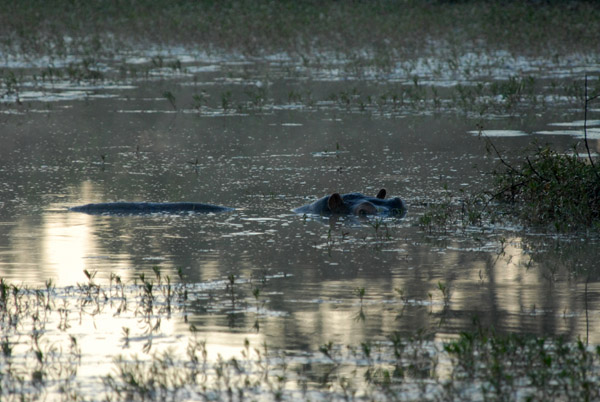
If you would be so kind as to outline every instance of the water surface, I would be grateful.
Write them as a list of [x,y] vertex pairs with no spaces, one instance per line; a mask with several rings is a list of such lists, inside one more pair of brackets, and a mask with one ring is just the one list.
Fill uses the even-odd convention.
[[[559,236],[516,226],[451,228],[447,233],[430,233],[418,225],[427,204],[443,201],[448,187],[454,194],[453,204],[460,205],[460,192],[487,188],[497,159],[487,153],[479,134],[488,135],[507,157],[518,154],[535,139],[568,149],[575,135],[581,135],[581,109],[566,107],[560,94],[555,94],[542,112],[481,115],[459,112],[456,101],[444,95],[438,107],[430,100],[369,98],[387,89],[414,90],[413,74],[442,93],[452,87],[507,79],[499,65],[482,67],[480,76],[466,78],[446,70],[440,75],[423,68],[400,68],[387,77],[364,75],[358,77],[330,67],[308,71],[286,59],[268,63],[204,61],[196,55],[187,58],[183,69],[156,68],[141,76],[90,83],[24,81],[20,94],[5,97],[0,109],[0,276],[8,282],[41,288],[50,279],[62,290],[88,281],[84,269],[102,283],[108,284],[113,273],[129,284],[153,276],[155,270],[192,286],[186,311],[163,320],[160,329],[165,344],[176,343],[194,325],[216,354],[231,355],[247,339],[287,351],[314,351],[327,341],[354,345],[369,339],[382,339],[396,331],[407,334],[424,329],[441,340],[470,328],[474,317],[500,331],[588,337],[590,342],[600,343],[598,242],[585,236]],[[290,210],[333,192],[361,192],[374,196],[381,187],[407,201],[409,211],[405,218],[332,219],[298,216]],[[218,214],[156,214],[145,216],[94,216],[67,211],[69,206],[109,201],[192,201],[235,207],[236,211]],[[106,351],[101,360],[108,365],[124,325],[143,335],[144,331],[133,317],[107,317],[98,318],[103,331],[72,322],[72,330],[84,336],[87,348]],[[549,63],[530,73],[542,80],[576,79],[582,74]],[[597,120],[589,120],[592,149],[598,153]],[[148,63],[147,57],[129,59],[129,65]],[[131,351],[142,351],[145,342],[132,342]],[[230,276],[236,279],[232,298]]]

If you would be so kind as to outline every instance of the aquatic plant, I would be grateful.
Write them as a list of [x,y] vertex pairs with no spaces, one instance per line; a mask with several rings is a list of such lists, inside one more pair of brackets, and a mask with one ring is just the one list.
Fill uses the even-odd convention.
[[[483,191],[468,193],[461,190],[460,198],[455,196],[444,186],[442,200],[431,204],[419,219],[419,224],[430,233],[434,231],[446,233],[449,228],[456,228],[456,224],[461,222],[463,230],[470,225],[492,224],[502,216],[515,216],[530,225],[550,227],[559,232],[579,230],[583,228],[600,229],[600,168],[597,157],[593,156],[590,149],[587,130],[588,107],[590,103],[600,97],[600,90],[596,89],[589,95],[586,76],[584,83],[584,114],[583,127],[585,154],[580,153],[577,145],[573,145],[570,151],[559,151],[549,145],[534,142],[531,149],[516,157],[508,158],[502,155],[492,140],[484,134],[483,127],[478,123],[479,136],[485,141],[487,151],[499,161],[499,166],[491,172],[493,179],[492,187]],[[528,80],[529,84],[523,84],[513,80],[509,85],[512,96],[520,97],[520,92],[534,81]]]
[[20,103],[19,95],[20,91],[19,87],[21,86],[22,77],[18,78],[14,71],[6,71],[2,70],[3,80],[4,93],[2,93],[2,97],[11,96],[15,98],[15,103]]
[[231,91],[227,90],[221,94],[221,105],[223,112],[223,113],[227,113],[231,107],[232,93]]
[[438,290],[441,292],[443,299],[444,307],[447,308],[449,307],[451,295],[450,290],[447,284],[443,283],[442,281],[438,281],[437,286]]
[[208,105],[208,98],[209,96],[205,90],[201,90],[199,94],[197,93],[192,96],[194,102],[193,107],[199,111],[197,112],[201,112],[203,107],[207,107]]
[[360,287],[359,289],[358,287],[354,289],[354,294],[359,297],[360,303],[362,307],[364,297],[366,292],[364,287]]
[[252,86],[245,88],[244,92],[248,97],[250,99],[250,103],[253,108],[259,111],[261,111],[267,100],[267,94],[268,96],[267,89],[263,86]]
[[575,230],[584,227],[600,228],[600,169],[590,151],[587,130],[588,104],[599,97],[600,93],[588,95],[587,76],[584,85],[584,142],[587,155],[581,158],[576,145],[571,148],[571,154],[558,151],[546,145],[534,144],[533,155],[526,155],[517,163],[507,161],[490,140],[486,138],[487,145],[498,157],[504,169],[493,171],[496,186],[490,194],[492,199],[504,201],[520,207],[515,209],[522,219],[533,224],[542,225],[553,225],[557,231]]
[[73,62],[69,63],[66,67],[66,74],[71,81],[76,82],[88,81],[93,82],[104,79],[104,74],[98,69],[97,65],[97,61],[93,58],[89,57],[85,57],[79,62]]
[[177,109],[176,104],[176,98],[172,92],[170,91],[164,91],[162,95],[171,105],[175,111]]
[[433,203],[427,205],[427,209],[419,218],[419,225],[430,233],[434,232],[445,233],[447,232],[451,224],[455,223],[457,219],[457,210],[454,204],[454,196],[448,189],[447,185],[443,186],[441,201]]
[[598,388],[591,386],[592,379],[591,375],[600,358],[600,349],[589,348],[580,340],[575,343],[567,343],[561,338],[555,339],[512,334],[502,335],[480,328],[477,332],[462,333],[459,339],[445,344],[444,349],[453,360],[451,379],[447,384],[446,392],[454,398],[459,398],[466,392],[459,387],[465,380],[472,381],[479,389],[484,398],[504,399],[510,395],[527,400],[552,400],[565,398],[575,400],[593,400],[600,396]]
[[600,223],[600,171],[591,161],[594,159],[581,158],[574,146],[571,154],[560,153],[546,145],[538,145],[531,156],[525,156],[523,161],[517,165],[501,159],[505,169],[493,172],[495,185],[490,197],[519,207],[513,209],[520,218],[532,224],[541,225],[553,225],[557,231],[574,230],[582,227],[598,227]]
[[[561,232],[600,227],[600,169],[587,157],[581,157],[575,146],[567,153],[559,152],[547,145],[533,144],[534,148],[530,155],[525,155],[520,162],[509,162],[497,153],[502,167],[492,171],[493,184],[490,190],[473,193],[462,192],[458,198],[446,190],[444,199],[429,205],[419,219],[420,226],[430,233],[447,233],[449,229],[456,230],[476,226],[483,227],[511,216],[517,217],[529,225],[550,227]],[[490,140],[485,139],[494,152],[499,152]]]
[[[94,271],[85,273],[87,282],[75,288],[56,288],[50,280],[40,289],[22,288],[0,279],[0,398],[5,399],[45,399],[80,400],[101,398],[105,400],[248,400],[389,400],[408,399],[415,400],[514,399],[551,399],[594,400],[600,397],[600,347],[587,345],[581,340],[570,341],[560,338],[498,333],[479,324],[451,339],[433,341],[434,334],[427,331],[404,334],[394,332],[349,345],[328,341],[312,351],[278,350],[263,342],[254,346],[247,339],[235,355],[210,357],[211,347],[192,324],[182,345],[154,346],[150,340],[162,331],[156,322],[171,317],[165,308],[170,292],[181,295],[189,286],[183,283],[171,284],[156,266],[153,281],[147,276],[140,276],[138,284],[123,286],[117,275],[111,275],[109,286],[96,282]],[[54,327],[56,313],[62,323],[91,321],[99,313],[110,315],[131,314],[139,320],[142,329],[151,326],[150,332],[139,333],[139,328],[121,327],[122,352],[114,356],[112,367],[94,384],[81,385],[80,368],[89,357],[89,351],[83,350],[77,337],[68,333],[69,325]],[[230,274],[223,283],[228,293],[243,282]],[[98,295],[106,296],[97,299],[99,310],[94,313],[86,308],[86,302]],[[126,354],[124,350],[143,342],[143,354]],[[448,285],[438,281],[438,288],[449,301]],[[120,302],[123,294],[133,305],[122,311]],[[362,300],[365,288],[355,288],[355,294]],[[257,304],[260,293],[255,286],[252,291]],[[173,309],[183,309],[182,305],[173,298]],[[405,304],[409,302],[402,291],[398,291]]]

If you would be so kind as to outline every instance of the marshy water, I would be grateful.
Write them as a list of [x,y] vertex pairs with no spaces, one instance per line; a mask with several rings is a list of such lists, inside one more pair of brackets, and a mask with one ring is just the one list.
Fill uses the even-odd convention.
[[[80,347],[77,382],[80,392],[89,397],[103,388],[102,377],[115,372],[113,358],[119,354],[147,359],[166,348],[185,350],[193,326],[194,336],[205,341],[208,361],[240,355],[246,340],[259,349],[266,345],[309,374],[304,386],[286,383],[284,387],[315,399],[332,397],[319,380],[324,374],[323,345],[357,345],[387,341],[392,333],[409,336],[418,333],[434,345],[473,328],[473,318],[501,333],[530,333],[600,344],[600,278],[598,274],[600,248],[594,236],[555,234],[511,224],[476,226],[448,225],[447,230],[424,228],[420,220],[429,205],[443,202],[460,209],[463,191],[485,190],[490,184],[490,171],[499,164],[479,135],[486,134],[506,157],[518,154],[536,139],[566,150],[583,135],[582,79],[600,68],[582,56],[558,60],[514,58],[506,54],[464,56],[451,62],[432,58],[402,62],[384,72],[323,56],[323,65],[309,66],[281,54],[260,61],[231,55],[217,56],[172,49],[159,52],[135,52],[118,63],[100,59],[91,66],[77,60],[60,76],[40,60],[3,59],[5,79],[0,108],[0,278],[20,288],[41,289],[54,297],[55,310],[48,314],[42,345],[67,347],[71,335]],[[296,215],[290,210],[333,192],[360,192],[374,196],[381,187],[406,201],[409,213],[403,218],[334,219]],[[73,205],[112,201],[192,201],[234,207],[236,211],[216,214],[89,215],[67,211]],[[599,109],[590,108],[587,124],[593,152],[598,152]],[[154,285],[155,298],[150,310],[134,308],[136,301],[146,306]],[[15,342],[15,355],[26,359],[28,351]]]

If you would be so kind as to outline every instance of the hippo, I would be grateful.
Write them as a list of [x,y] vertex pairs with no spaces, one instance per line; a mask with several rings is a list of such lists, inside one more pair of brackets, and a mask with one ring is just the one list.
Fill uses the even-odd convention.
[[336,193],[324,197],[310,204],[294,209],[294,212],[302,214],[329,215],[356,215],[360,216],[369,215],[389,215],[403,216],[406,212],[406,203],[397,197],[385,200],[387,190],[381,189],[375,197],[366,196],[360,193],[350,193],[341,195]]
[[95,203],[78,206],[70,208],[69,211],[80,212],[90,214],[117,214],[121,215],[162,213],[177,214],[190,212],[193,213],[212,213],[233,211],[233,208],[226,207],[208,204],[189,202],[167,202],[163,203],[155,202],[110,202],[106,203]]

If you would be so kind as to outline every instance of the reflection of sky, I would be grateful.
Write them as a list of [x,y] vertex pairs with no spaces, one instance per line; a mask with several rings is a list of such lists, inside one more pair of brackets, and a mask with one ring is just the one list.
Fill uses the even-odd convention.
[[[63,286],[89,282],[84,273],[84,269],[91,273],[98,270],[105,271],[95,279],[105,282],[109,273],[120,276],[123,281],[132,280],[135,273],[131,268],[130,257],[126,255],[114,255],[102,248],[95,233],[96,218],[91,215],[70,213],[56,213],[44,215],[42,230],[40,264],[44,268],[40,271],[45,274],[47,279],[52,279],[54,283]],[[31,280],[44,281],[43,277],[37,276]]]
[[[388,333],[425,327],[441,321],[444,309],[441,292],[437,288],[438,278],[425,276],[422,282],[413,282],[410,277],[395,277],[391,284],[376,280],[349,278],[345,280],[327,279],[311,285],[309,293],[302,290],[312,279],[295,276],[277,281],[277,288],[283,293],[283,301],[274,309],[291,312],[288,316],[262,317],[260,334],[277,343],[296,343],[301,339],[317,346],[332,341],[344,344],[356,344],[369,337],[372,331]],[[528,332],[581,333],[585,327],[582,297],[572,296],[583,293],[583,285],[573,290],[567,281],[550,283],[535,266],[525,268],[530,256],[521,249],[521,238],[508,238],[502,253],[483,260],[461,261],[463,254],[456,252],[425,256],[432,261],[443,264],[452,275],[442,281],[449,287],[451,296],[450,309],[446,322],[456,329],[453,315],[463,312],[480,313],[483,319],[488,311],[497,317],[491,320],[499,329]],[[82,214],[54,214],[55,220],[48,218],[44,226],[40,258],[44,259],[45,276],[31,279],[41,281],[51,277],[61,284],[87,283],[81,270],[92,268],[96,260],[85,255],[106,255],[89,225],[97,218]],[[223,320],[211,319],[213,313],[189,312],[203,316],[200,338],[207,340],[213,355],[231,356],[242,348],[244,338],[256,335],[251,326],[254,310],[250,306],[239,329],[228,328]],[[136,327],[135,319],[128,323],[109,315],[96,317],[93,323],[85,323],[77,329],[89,341],[89,350],[93,350],[104,342],[117,342],[124,326]],[[135,278],[128,259],[99,261],[109,266],[111,271],[121,276],[126,284]],[[195,266],[200,282],[223,275],[217,262]],[[180,333],[187,333],[187,325],[178,324],[172,329],[173,320],[163,320],[164,342],[174,342],[168,337]],[[389,289],[405,289],[410,300],[404,317],[398,317],[402,304],[397,295],[389,295]],[[365,321],[358,320],[359,301],[353,290],[362,287],[367,290],[364,305]],[[250,286],[240,283],[237,288],[240,293],[249,292]],[[271,297],[265,292],[263,298],[269,307]],[[595,338],[599,331],[591,331],[592,341],[600,341]],[[226,293],[225,289],[215,289],[217,296]],[[249,269],[240,277],[247,278],[252,274]],[[33,255],[23,252],[22,261]],[[592,283],[589,290],[591,295],[596,286]],[[218,307],[225,298],[214,301]],[[422,266],[430,265],[426,260],[421,260]],[[599,327],[592,318],[592,328]],[[442,323],[439,331],[447,331]],[[469,314],[463,325],[468,326]]]
[[[13,270],[13,276],[26,283],[41,284],[50,277],[61,286],[88,282],[82,270],[99,270],[98,280],[105,281],[111,272],[120,276],[124,282],[132,282],[140,272],[135,261],[153,256],[145,254],[147,249],[111,248],[115,244],[145,241],[155,245],[164,259],[146,263],[144,270],[157,263],[167,271],[178,253],[191,253],[190,264],[185,271],[198,283],[224,278],[233,271],[241,278],[250,278],[260,267],[273,266],[282,271],[293,271],[287,258],[293,257],[296,265],[305,269],[296,271],[292,278],[279,281],[276,290],[283,295],[277,305],[270,305],[271,296],[265,291],[263,298],[273,310],[288,312],[286,316],[262,317],[259,334],[250,327],[254,316],[249,308],[240,328],[229,328],[222,319],[211,319],[211,313],[190,311],[203,317],[200,338],[207,341],[210,358],[238,356],[246,337],[256,346],[264,339],[284,347],[286,343],[320,345],[330,341],[355,345],[377,333],[387,333],[430,327],[449,335],[470,326],[471,313],[477,313],[503,330],[542,333],[584,334],[583,285],[574,288],[566,281],[550,282],[536,263],[528,268],[530,253],[522,249],[527,240],[519,237],[508,237],[502,250],[499,244],[479,253],[459,243],[431,252],[432,246],[427,244],[415,246],[409,240],[384,248],[401,252],[375,251],[352,237],[360,238],[361,229],[343,229],[351,233],[345,241],[336,239],[343,252],[301,248],[304,233],[318,234],[325,240],[327,227],[313,221],[307,226],[284,215],[277,221],[234,215],[226,217],[227,225],[219,220],[141,220],[61,212],[42,213],[39,225],[33,218],[21,219],[12,231],[14,266],[37,268]],[[139,323],[113,318],[109,313],[79,327],[86,350],[100,349],[121,354],[119,343],[123,326],[135,328]],[[179,317],[163,321],[161,328],[163,336],[154,343],[179,347],[188,333],[188,328]],[[236,224],[250,232],[274,231],[274,242],[261,247],[266,236],[228,237],[239,229]],[[448,285],[451,294],[450,311],[445,320],[442,296],[437,286],[439,281]],[[96,200],[98,190],[87,181],[82,186],[80,197],[83,203]],[[160,243],[169,222],[183,227],[168,232],[174,237],[172,245],[183,248],[171,249]],[[398,317],[402,303],[394,292],[396,288],[405,290],[411,300],[404,316]],[[357,319],[360,305],[354,289],[364,287],[366,291],[364,307],[365,321]],[[591,310],[591,342],[599,341],[596,320],[596,310]],[[216,230],[222,242],[209,247],[200,242]],[[306,269],[307,261],[318,266],[321,258],[337,264],[316,270]],[[198,225],[205,232],[195,236],[182,229],[186,225]],[[209,250],[211,258],[200,258],[186,246]],[[206,225],[218,221],[220,230]],[[349,274],[355,266],[363,273]],[[372,229],[366,227],[363,232],[369,237]],[[239,292],[249,294],[250,285]],[[414,239],[413,232],[405,232],[409,239]],[[596,288],[595,284],[590,284],[590,295]],[[281,247],[284,260],[276,252]]]
[[41,260],[45,267],[54,269],[51,276],[55,282],[62,284],[75,284],[79,282],[88,282],[82,270],[87,269],[85,258],[93,249],[94,244],[91,235],[91,228],[89,220],[82,214],[78,215],[70,214],[45,215],[42,238],[42,251]]
[[[287,325],[274,324],[280,320],[294,322],[291,342],[300,337],[310,338],[313,343],[325,343],[331,340],[345,344],[357,344],[372,331],[390,332],[403,328],[403,320],[415,319],[406,328],[420,328],[434,322],[443,322],[444,309],[443,296],[438,287],[440,281],[450,290],[450,311],[495,315],[499,326],[511,331],[572,332],[580,333],[583,322],[581,297],[574,296],[567,281],[550,281],[535,263],[529,268],[530,256],[523,248],[524,239],[515,237],[506,239],[502,250],[498,243],[496,254],[488,249],[482,255],[463,247],[447,247],[444,252],[432,253],[405,244],[396,249],[411,257],[405,262],[395,261],[392,279],[377,275],[378,266],[364,267],[364,274],[339,279],[334,276],[324,280],[311,277],[312,271],[297,273],[291,278],[278,280],[282,287],[276,289],[284,296],[271,304],[269,295],[261,297],[273,311],[286,312],[290,315],[263,318],[261,328],[272,336],[288,331]],[[96,281],[106,283],[110,272],[120,276],[124,283],[132,283],[142,271],[136,270],[134,262],[138,256],[128,254],[128,249],[111,250],[101,239],[116,240],[107,235],[114,232],[110,217],[64,212],[49,212],[42,215],[39,232],[30,230],[34,222],[22,221],[12,229],[12,254],[3,256],[4,278],[13,277],[30,286],[41,285],[48,279],[61,286],[88,282],[82,270],[99,271]],[[253,254],[236,242],[239,247],[226,251],[227,259],[211,252],[205,260],[195,260],[184,272],[199,283],[225,278],[231,271],[225,264],[234,263],[237,278],[258,278]],[[224,321],[211,319],[210,314],[199,321],[210,324],[201,335],[212,340],[226,354],[243,344],[243,337],[255,332],[250,329],[227,338],[218,332],[229,333],[223,326]],[[295,231],[299,228],[282,219],[278,227],[273,222],[241,217],[251,231],[268,224],[268,228],[289,239],[288,231]],[[129,242],[140,241],[134,232],[143,228],[142,221],[118,218],[125,224],[119,236]],[[155,262],[150,257],[144,270],[158,263],[164,273],[175,278],[169,256]],[[403,303],[395,289],[402,289],[409,300],[405,319],[398,316]],[[335,257],[335,253],[326,260],[337,264],[325,269],[345,271],[346,261]],[[360,303],[355,291],[365,287],[366,293],[363,307],[365,319],[359,319]],[[240,293],[251,300],[251,282],[237,284]],[[437,270],[423,275],[427,270],[414,268],[445,266],[444,277],[439,277]],[[141,238],[160,230],[162,226],[151,220],[152,227]],[[103,329],[114,325],[119,334],[122,326],[105,319]],[[251,321],[253,308],[251,302],[244,323]],[[196,240],[172,237],[179,244]],[[257,236],[247,243],[256,246]],[[308,254],[323,252],[316,248]],[[180,224],[194,221],[175,220]],[[221,240],[229,242],[229,238],[224,235]],[[185,326],[174,331],[188,330]],[[369,280],[363,275],[373,275]],[[341,254],[347,259],[353,256]]]

